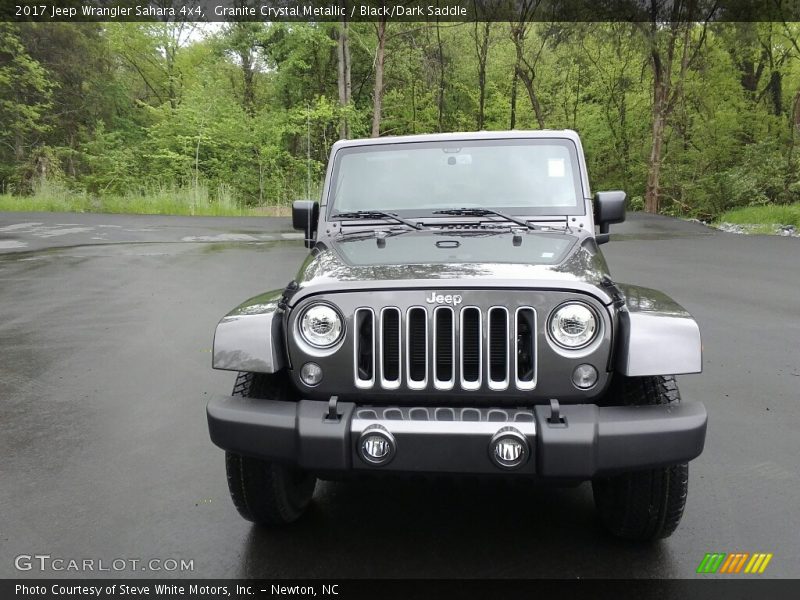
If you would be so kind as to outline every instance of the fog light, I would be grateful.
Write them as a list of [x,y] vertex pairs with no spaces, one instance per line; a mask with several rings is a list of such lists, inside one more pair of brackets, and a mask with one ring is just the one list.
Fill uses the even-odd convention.
[[512,469],[517,468],[524,464],[527,460],[529,455],[529,447],[525,436],[512,427],[506,427],[498,431],[493,437],[489,446],[489,451],[490,457],[495,464],[500,467],[506,469]]
[[581,364],[575,368],[572,378],[573,385],[580,389],[588,389],[592,387],[596,384],[598,377],[597,371],[591,364]]
[[303,383],[309,387],[313,387],[317,385],[322,381],[323,375],[322,368],[317,364],[313,362],[305,363],[301,369],[300,377]]
[[384,428],[377,425],[373,425],[364,430],[359,438],[358,451],[362,459],[370,465],[381,466],[389,463],[394,456],[396,449],[394,437]]

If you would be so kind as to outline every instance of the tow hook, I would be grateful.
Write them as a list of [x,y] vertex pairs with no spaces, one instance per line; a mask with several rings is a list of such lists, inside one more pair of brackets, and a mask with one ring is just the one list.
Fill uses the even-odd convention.
[[557,399],[550,399],[550,416],[546,419],[549,427],[567,427],[566,417],[560,415],[560,405]]
[[328,411],[324,418],[325,422],[333,423],[337,423],[341,420],[342,414],[338,410],[338,396],[331,396],[329,400],[328,407]]

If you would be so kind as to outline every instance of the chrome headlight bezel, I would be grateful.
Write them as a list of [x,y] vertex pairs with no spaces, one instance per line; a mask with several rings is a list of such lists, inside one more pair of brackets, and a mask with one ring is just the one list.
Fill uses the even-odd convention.
[[[318,351],[329,350],[339,345],[344,339],[346,331],[346,322],[340,310],[332,304],[325,302],[312,302],[303,308],[297,318],[296,323],[296,330],[299,338],[304,344],[313,349]],[[326,308],[333,314],[338,321],[338,332],[334,340],[324,343],[320,343],[319,340],[314,340],[310,334],[306,331],[307,327],[306,319],[310,311],[319,308]]]
[[[547,320],[547,334],[550,341],[561,349],[568,351],[578,351],[583,350],[592,345],[599,337],[602,330],[602,321],[598,313],[592,306],[585,302],[577,300],[570,300],[556,306],[551,312]],[[564,310],[571,308],[580,308],[586,310],[591,321],[587,328],[590,330],[590,336],[574,344],[569,343],[569,333],[564,331],[558,322],[559,313]]]

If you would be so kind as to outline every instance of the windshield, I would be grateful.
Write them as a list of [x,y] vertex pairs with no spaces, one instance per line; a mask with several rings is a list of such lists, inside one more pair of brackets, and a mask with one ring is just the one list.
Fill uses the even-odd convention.
[[436,210],[459,208],[492,208],[516,214],[539,215],[565,215],[584,214],[576,147],[569,139],[512,139],[383,144],[345,148],[336,153],[329,198],[329,214],[365,210],[387,211],[418,215],[432,214]]

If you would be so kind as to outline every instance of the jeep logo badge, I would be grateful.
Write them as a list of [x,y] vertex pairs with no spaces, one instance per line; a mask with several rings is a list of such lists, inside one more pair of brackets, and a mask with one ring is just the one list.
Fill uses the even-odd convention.
[[431,292],[430,296],[425,299],[428,304],[450,304],[454,306],[457,306],[461,304],[463,300],[461,295],[455,294],[456,295],[450,294],[444,295]]

